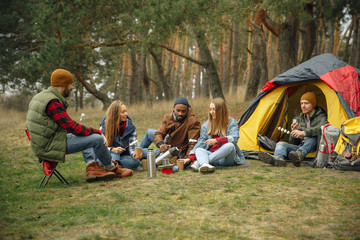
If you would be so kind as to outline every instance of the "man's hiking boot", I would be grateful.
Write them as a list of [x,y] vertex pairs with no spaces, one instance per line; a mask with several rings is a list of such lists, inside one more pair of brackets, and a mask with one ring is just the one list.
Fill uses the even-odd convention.
[[259,156],[259,160],[265,163],[273,165],[279,167],[285,167],[287,162],[278,156],[274,156],[266,152],[262,152],[260,151],[258,155]]
[[294,151],[289,152],[288,156],[292,162],[294,166],[299,167],[301,166],[301,162],[304,160],[305,156],[304,152],[301,150],[297,150],[296,152]]
[[100,168],[99,163],[95,161],[94,161],[86,167],[86,181],[88,182],[92,182],[100,180],[110,180],[116,177],[116,175],[115,173],[111,171],[107,171],[104,169]]
[[261,152],[258,153],[259,159],[259,160],[265,163],[269,164],[274,165],[274,161],[272,155],[266,152],[259,151]]
[[125,177],[132,176],[134,172],[132,169],[124,168],[120,167],[118,163],[116,162],[118,161],[111,161],[114,163],[115,167],[112,171],[111,169],[112,172],[116,174],[116,177],[121,178]]
[[286,167],[286,161],[280,157],[278,156],[272,156],[274,161],[274,165],[278,167]]

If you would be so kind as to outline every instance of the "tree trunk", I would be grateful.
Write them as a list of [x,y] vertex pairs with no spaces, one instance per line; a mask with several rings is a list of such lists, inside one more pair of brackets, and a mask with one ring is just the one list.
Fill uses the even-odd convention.
[[249,101],[253,99],[257,94],[259,89],[268,81],[267,59],[266,49],[265,36],[262,26],[264,22],[264,18],[263,17],[264,11],[262,10],[255,13],[254,20],[253,22],[249,21],[247,22],[252,30],[253,34],[253,38],[252,45],[253,43],[252,54],[252,61],[250,69],[249,79],[247,85],[245,97],[245,101]]
[[84,109],[84,103],[83,105],[84,99],[84,90],[82,85],[80,85],[79,88],[79,100],[78,98],[79,103],[79,107],[80,109]]
[[[345,41],[345,46],[342,58],[345,62],[348,62],[348,58],[349,44],[350,39],[352,34],[353,28],[353,20],[349,25],[347,30],[346,31],[344,35]],[[339,50],[341,48],[341,44],[339,42],[339,48],[338,46]]]
[[261,27],[260,25],[252,24],[253,30],[253,44],[251,62],[250,72],[245,97],[245,101],[250,101],[254,98],[255,98],[258,92],[258,89],[259,85],[262,75],[262,64],[263,62],[262,57],[266,58],[266,54],[265,43],[263,40],[263,35],[262,37],[263,32]]
[[280,26],[279,37],[279,53],[280,59],[279,57],[280,72],[284,72],[289,69],[297,65],[296,59],[297,59],[296,55],[297,51],[297,29],[298,23],[297,16],[294,14],[290,14],[290,16],[287,16],[285,22]]
[[78,112],[79,106],[78,92],[80,84],[79,83],[75,90],[75,112]]
[[137,77],[137,70],[138,66],[136,56],[136,49],[135,51],[134,47],[130,47],[131,66],[131,73],[130,84],[129,88],[130,92],[129,96],[130,98],[130,104],[132,104],[136,103],[137,99],[137,93],[136,95],[137,87],[137,83],[136,85]]
[[248,35],[247,40],[248,40],[247,45],[247,61],[246,68],[244,72],[242,83],[244,85],[248,83],[250,72],[250,70],[252,62],[252,58],[253,42],[253,34],[249,25],[248,31]]
[[209,85],[210,79],[209,81],[208,76],[205,68],[202,68],[203,77],[202,81],[201,96],[208,98],[210,97],[210,89]]
[[268,82],[268,74],[267,59],[266,42],[264,37],[264,33],[265,32],[261,31],[260,40],[259,52],[260,62],[260,66],[261,74],[259,84],[257,89],[258,91],[259,92],[264,85]]
[[[233,35],[232,33],[235,27],[233,23],[229,36],[229,44],[224,45],[226,46],[228,45],[225,56],[226,56],[224,65],[223,84],[223,88],[224,94],[230,93],[229,92],[230,85],[231,67],[232,54],[233,42]],[[226,38],[226,35],[225,36]]]
[[360,30],[359,32],[360,24],[360,17],[358,14],[357,18],[358,24],[357,28],[358,27],[357,43],[356,52],[356,60],[354,66],[354,67],[359,68],[360,68]]
[[126,76],[128,62],[127,58],[128,54],[124,54],[119,80],[119,83],[118,88],[119,88],[118,92],[118,96],[116,99],[122,100],[124,102],[128,102],[127,96],[126,91],[127,93],[127,85],[125,76]]
[[206,43],[204,30],[200,29],[194,29],[194,31],[197,42],[202,60],[206,62],[205,67],[209,82],[211,94],[213,98],[215,98],[219,97],[225,99],[220,82],[219,76],[217,72],[215,64],[213,60],[209,49]]
[[157,53],[156,53],[153,51],[150,52],[154,59],[156,64],[158,75],[158,89],[157,93],[158,97],[159,100],[163,99],[163,93],[167,96],[170,94],[167,92],[170,88],[171,87],[167,85],[166,77],[164,71],[164,69],[162,65],[162,51],[160,51]]
[[236,21],[234,25],[234,49],[233,60],[233,64],[232,73],[233,71],[232,80],[232,93],[235,94],[237,93],[238,84],[238,80],[239,72],[238,73],[239,65],[239,39],[239,21]]
[[143,102],[148,95],[149,97],[149,83],[147,78],[146,77],[146,57],[144,53],[140,52],[138,54],[138,60],[137,79],[137,88],[136,95],[137,101],[135,102]]
[[276,39],[278,38],[274,38],[273,34],[270,32],[269,31],[269,36],[267,42],[267,57],[268,75],[269,79],[272,79],[275,75],[276,77],[276,64],[277,66],[276,57]]
[[337,48],[337,46],[340,41],[340,20],[337,20],[335,24],[335,34],[333,46],[333,53],[334,55],[338,55]]
[[305,5],[305,10],[310,20],[306,20],[302,21],[302,27],[301,31],[302,37],[302,46],[301,48],[303,53],[301,61],[302,62],[309,60],[311,58],[316,42],[316,27],[315,20],[313,17],[313,7],[314,7],[313,3],[310,3]]
[[[183,64],[183,69],[184,69],[181,87],[182,87],[180,92],[181,96],[186,96],[187,94],[189,82],[189,65],[191,65],[186,60]],[[185,55],[188,55],[189,51],[188,52],[189,44],[189,38],[187,35],[185,36],[184,51]]]
[[80,74],[77,72],[74,73],[74,74],[78,81],[84,86],[86,90],[90,93],[96,98],[100,100],[103,104],[103,109],[106,110],[110,104],[111,102],[106,93],[101,92],[96,89],[96,87],[91,85],[81,78]]
[[166,100],[170,100],[173,98],[173,94],[171,80],[171,75],[173,67],[172,68],[173,64],[172,55],[171,53],[167,53],[167,66],[167,70],[165,73],[165,83],[166,89],[164,89],[165,94],[165,98]]
[[115,76],[114,93],[114,99],[119,99],[120,91],[120,81],[121,81],[120,77],[122,70],[123,64],[122,60],[122,56],[119,56],[118,59],[118,68],[116,68],[115,72]]
[[333,53],[334,46],[335,32],[334,34],[335,28],[335,24],[333,20],[328,20],[327,25],[327,33],[326,35],[327,39],[326,44],[326,50],[324,50],[328,53]]
[[[196,70],[195,77],[195,98],[197,98],[201,97],[201,66],[200,66],[196,64],[195,66],[196,66],[195,72]],[[198,59],[198,50],[196,50],[196,56]]]
[[357,52],[359,41],[359,21],[358,16],[354,16],[354,29],[352,43],[351,51],[350,56],[349,64],[355,67],[356,61],[357,61],[357,57],[358,53]]

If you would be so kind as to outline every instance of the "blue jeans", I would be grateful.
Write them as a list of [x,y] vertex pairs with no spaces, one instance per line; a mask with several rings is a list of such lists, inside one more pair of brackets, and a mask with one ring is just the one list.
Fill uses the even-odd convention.
[[[148,148],[154,141],[154,135],[157,130],[155,129],[148,129],[141,141],[139,145],[142,149],[143,159],[146,158],[147,158]],[[160,150],[154,150],[154,154],[156,158],[160,153]]]
[[277,142],[275,150],[273,155],[281,157],[282,159],[286,159],[288,155],[289,152],[292,151],[302,150],[306,156],[307,154],[316,150],[317,142],[317,138],[311,137],[312,138],[308,137],[305,140],[303,145],[295,145],[285,142]]
[[214,166],[231,166],[236,165],[235,159],[236,155],[236,153],[235,146],[231,143],[227,143],[223,145],[220,148],[214,152],[211,152],[205,149],[201,148],[197,148],[195,151],[196,158],[201,167],[202,162],[203,163],[208,163]]
[[[140,162],[140,160],[134,159],[129,155],[121,155],[116,153],[110,152],[112,161],[113,160],[118,161],[121,163],[122,167],[127,168],[135,169],[139,166]],[[85,162],[92,160],[96,160],[100,165],[104,165],[100,160],[94,151],[94,149],[93,148],[89,148],[82,151],[83,154]]]
[[102,136],[98,134],[94,134],[87,136],[76,136],[72,134],[67,134],[66,137],[66,154],[69,154],[78,152],[83,151],[83,156],[86,163],[95,160],[94,156],[89,155],[87,149],[93,149],[92,151],[97,155],[95,156],[99,156],[99,161],[105,166],[112,164],[111,160],[111,156],[109,150],[105,147],[104,142],[104,140]]
[[139,166],[140,162],[140,160],[132,158],[130,155],[122,155],[115,153],[111,152],[112,161],[113,160],[120,161],[122,167],[126,168],[135,169]]

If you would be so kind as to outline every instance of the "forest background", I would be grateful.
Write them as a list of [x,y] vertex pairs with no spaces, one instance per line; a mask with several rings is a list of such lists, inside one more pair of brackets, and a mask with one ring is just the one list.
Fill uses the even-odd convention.
[[65,68],[75,75],[75,93],[72,98],[76,110],[83,108],[85,104],[95,105],[94,99],[101,100],[104,109],[115,99],[119,99],[129,104],[144,102],[150,105],[156,100],[170,100],[182,95],[189,98],[208,97],[225,97],[230,93],[237,94],[239,86],[247,89],[243,100],[251,101],[266,82],[281,73],[316,55],[326,52],[331,52],[355,67],[360,67],[360,2],[356,0],[286,0],[260,1],[246,0],[241,1],[229,0],[149,0],[144,1],[120,0],[97,1],[91,0],[53,1],[49,0],[13,0],[0,2],[0,24],[0,94],[2,103],[20,110],[26,110],[29,98],[50,85],[50,74],[54,69]]
[[[130,178],[106,182],[86,183],[81,153],[72,154],[58,168],[71,184],[64,186],[54,178],[45,189],[37,187],[42,176],[41,166],[34,156],[24,132],[26,112],[30,97],[49,86],[51,72],[59,67],[71,71],[75,78],[75,94],[71,95],[69,112],[73,119],[80,119],[80,109],[92,105],[97,107],[86,109],[85,126],[97,127],[104,114],[99,108],[106,108],[112,100],[120,99],[132,110],[131,117],[136,124],[139,141],[149,127],[156,128],[162,116],[171,110],[172,100],[179,96],[188,97],[201,122],[206,121],[208,98],[213,97],[226,97],[232,117],[237,119],[262,86],[278,74],[318,54],[330,51],[355,67],[360,68],[360,0],[321,0],[315,1],[293,0],[250,1],[220,0],[109,0],[105,1],[85,0],[1,0],[0,5],[0,228],[0,239],[250,239],[360,239],[359,172],[334,171],[315,168],[296,167],[273,168],[259,161],[251,161],[251,168],[233,167],[217,168],[215,175],[203,175],[187,171],[166,175],[160,174],[150,182],[146,172],[137,172]],[[190,180],[195,184],[186,184]]]

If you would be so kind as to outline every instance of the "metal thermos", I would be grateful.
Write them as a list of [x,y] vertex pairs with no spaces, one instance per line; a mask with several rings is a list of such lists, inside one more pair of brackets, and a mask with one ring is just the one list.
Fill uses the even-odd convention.
[[327,150],[325,145],[324,144],[320,144],[319,149],[321,151],[325,153],[326,153],[326,149]]
[[156,177],[156,169],[155,158],[154,154],[153,149],[148,149],[147,158],[147,169],[148,177],[152,178]]

